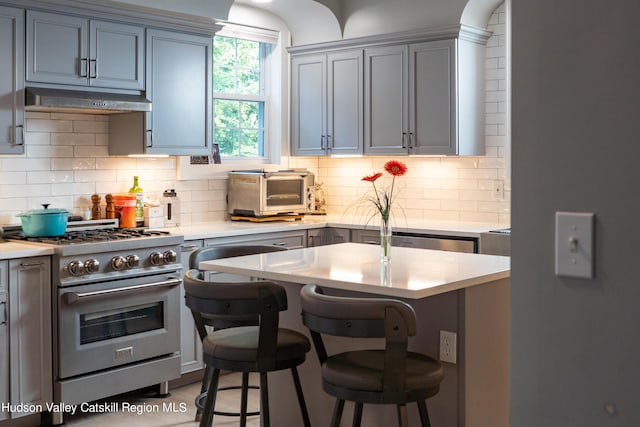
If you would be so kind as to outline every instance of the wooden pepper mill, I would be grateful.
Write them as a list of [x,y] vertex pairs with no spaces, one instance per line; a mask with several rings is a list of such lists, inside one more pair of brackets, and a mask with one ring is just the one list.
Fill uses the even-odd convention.
[[108,219],[112,219],[116,218],[116,214],[113,199],[113,195],[111,194],[107,194],[105,195],[106,205],[106,214],[105,218]]
[[95,194],[91,196],[92,203],[91,214],[91,218],[92,220],[96,220],[100,219],[101,215],[101,210],[100,205],[101,199],[100,195],[96,194]]

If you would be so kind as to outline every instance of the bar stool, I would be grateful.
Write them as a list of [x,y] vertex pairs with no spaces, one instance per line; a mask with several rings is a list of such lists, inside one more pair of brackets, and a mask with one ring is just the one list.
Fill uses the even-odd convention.
[[[225,370],[245,373],[260,372],[261,425],[266,427],[270,426],[269,411],[267,373],[285,369],[291,370],[304,425],[311,426],[297,370],[297,366],[303,363],[310,348],[310,341],[302,334],[292,330],[278,327],[279,312],[287,309],[287,298],[285,289],[281,286],[269,281],[239,282],[209,282],[202,280],[200,271],[193,269],[185,272],[184,283],[186,304],[191,309],[197,324],[202,325],[202,318],[228,320],[258,316],[259,326],[239,326],[216,330],[208,334],[203,342],[203,358],[205,363],[213,368],[213,373],[209,384],[207,397],[200,423],[200,427],[212,425],[220,371]],[[247,408],[247,383],[242,383],[240,426],[246,426]]]
[[[340,423],[345,400],[355,402],[353,426],[360,426],[363,403],[388,404],[397,404],[398,425],[408,427],[407,402],[417,402],[422,426],[431,426],[425,401],[436,394],[444,377],[443,368],[438,361],[426,355],[407,351],[408,337],[416,335],[416,318],[412,307],[402,301],[379,298],[352,298],[325,295],[317,285],[305,285],[301,291],[302,316],[304,324],[308,327],[321,365],[323,390],[336,398],[331,425],[337,427]],[[371,338],[385,338],[385,349],[354,350],[328,355],[322,339],[322,334],[346,337]]]
[[[228,246],[213,246],[200,248],[192,252],[189,259],[189,269],[198,269],[200,262],[205,261],[239,256],[282,251],[287,251],[286,247],[270,245],[232,245]],[[202,342],[206,337],[208,332],[205,326],[211,327],[215,330],[236,326],[242,326],[257,325],[258,321],[257,316],[250,316],[250,318],[229,320],[227,319],[202,319],[202,327],[195,326]],[[207,393],[207,388],[214,370],[210,366],[205,364],[205,370],[202,381],[200,394],[195,398],[196,412],[195,420],[200,421]],[[233,276],[226,274],[223,276],[225,282],[234,281],[244,282],[250,278],[240,276]],[[246,384],[247,389],[259,389],[258,385],[248,385],[249,373],[243,373],[242,384]],[[231,416],[240,416],[240,412],[219,411],[215,411],[214,415]],[[242,385],[231,385],[233,386],[220,387],[217,391],[233,390],[242,389]],[[247,416],[255,416],[261,413],[258,411],[247,412]],[[211,276],[207,279],[211,281]],[[204,273],[199,276],[203,277]]]

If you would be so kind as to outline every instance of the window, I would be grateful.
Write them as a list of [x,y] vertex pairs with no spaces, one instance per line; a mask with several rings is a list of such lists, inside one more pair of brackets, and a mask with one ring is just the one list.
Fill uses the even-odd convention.
[[272,45],[262,41],[222,33],[214,37],[213,69],[214,107],[214,137],[219,149],[221,156],[231,158],[262,158],[268,154],[268,122],[267,118],[268,102],[268,58]]

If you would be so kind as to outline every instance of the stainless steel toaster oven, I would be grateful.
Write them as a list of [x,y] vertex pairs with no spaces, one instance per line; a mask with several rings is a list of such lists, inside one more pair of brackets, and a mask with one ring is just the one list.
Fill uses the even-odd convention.
[[230,215],[258,217],[302,213],[308,211],[314,183],[314,174],[304,169],[293,169],[289,170],[268,171],[262,170],[234,171],[229,173],[228,188],[228,211]]

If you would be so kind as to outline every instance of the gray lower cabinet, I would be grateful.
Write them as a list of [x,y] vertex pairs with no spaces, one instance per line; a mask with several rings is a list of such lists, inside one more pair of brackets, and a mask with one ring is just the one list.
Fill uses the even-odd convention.
[[292,94],[291,121],[291,147],[293,155],[321,155],[362,154],[363,134],[363,49],[354,49],[337,52],[309,54],[294,56],[291,61],[291,90]]
[[308,247],[313,247],[341,243],[350,242],[350,229],[345,228],[323,227],[325,228],[313,229],[309,229],[307,232],[308,238],[307,236]]
[[[202,349],[201,341],[195,328],[192,315],[190,310],[184,303],[184,289],[182,286],[181,291],[181,337],[180,349],[181,351],[181,373],[183,374],[203,368]],[[185,241],[181,246],[181,258],[183,273],[189,269],[189,257],[192,252],[204,246],[202,240]]]
[[27,11],[26,76],[27,81],[33,82],[121,89],[145,90],[144,54],[145,27],[113,22],[94,20],[83,17],[36,11]]
[[[43,407],[52,400],[51,275],[51,262],[49,257],[34,257],[0,262],[0,342],[2,346],[0,353],[0,401],[9,402],[13,405],[23,404],[21,408]],[[4,418],[12,419],[31,414],[30,412],[0,412],[0,420]]]
[[291,249],[302,248],[307,247],[307,230],[302,230],[279,232],[263,233],[247,235],[235,236],[207,239],[203,242],[205,246],[224,245],[272,245],[284,247]]
[[24,154],[24,90],[24,10],[0,6],[0,148],[0,154]]
[[[8,298],[8,261],[0,261],[0,403],[10,402],[10,367],[9,362],[10,358],[9,349],[9,321]],[[8,419],[10,415],[9,411],[4,411],[0,408],[0,421]]]

